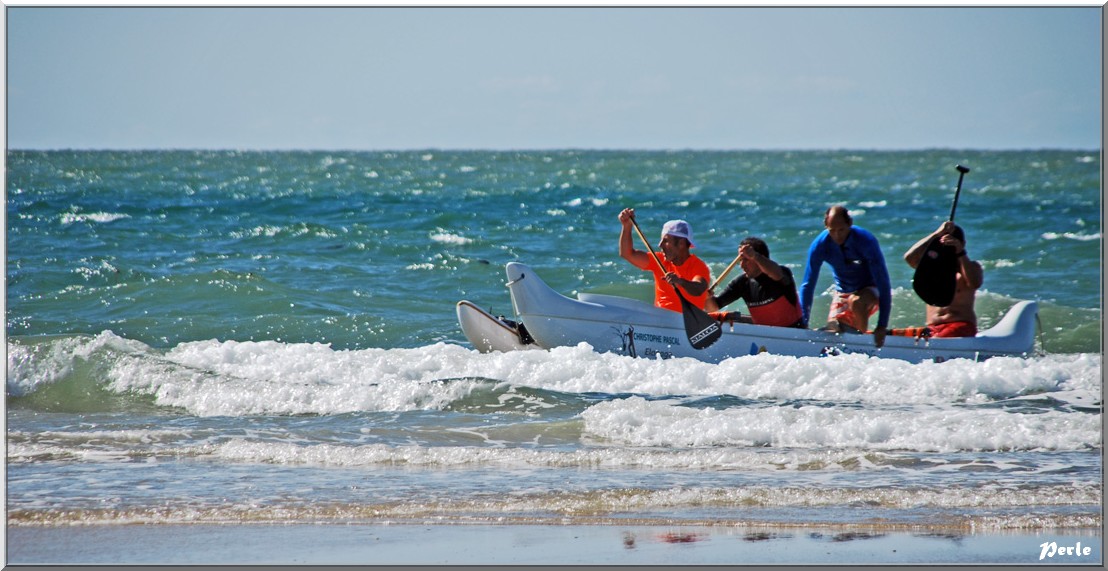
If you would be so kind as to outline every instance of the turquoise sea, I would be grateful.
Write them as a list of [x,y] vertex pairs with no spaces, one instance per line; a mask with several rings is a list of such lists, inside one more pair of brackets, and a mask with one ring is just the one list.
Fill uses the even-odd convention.
[[[9,563],[49,561],[18,535],[70,526],[389,523],[756,527],[776,537],[802,525],[877,533],[912,530],[953,541],[978,534],[1028,533],[1058,542],[1084,538],[1102,562],[1101,158],[1099,151],[454,151],[397,152],[10,151],[7,156],[6,216],[7,484]],[[843,203],[881,241],[894,285],[892,327],[921,325],[923,312],[901,254],[948,217],[958,177],[955,164],[968,166],[957,210],[970,253],[986,270],[976,309],[986,328],[1019,299],[1039,300],[1042,332],[1038,355],[984,361],[912,364],[854,354],[817,360],[757,354],[705,366],[694,361],[634,359],[577,347],[537,352],[479,354],[464,339],[453,311],[461,298],[510,316],[504,263],[524,261],[561,293],[596,292],[651,300],[652,284],[618,256],[619,210],[632,206],[649,237],[670,217],[690,221],[701,257],[718,273],[730,262],[744,236],[763,236],[776,260],[799,274],[827,206]],[[995,561],[1038,561],[1040,540],[1021,553],[998,549]],[[826,312],[827,296],[819,296],[813,316]],[[826,270],[817,292],[831,286]]]

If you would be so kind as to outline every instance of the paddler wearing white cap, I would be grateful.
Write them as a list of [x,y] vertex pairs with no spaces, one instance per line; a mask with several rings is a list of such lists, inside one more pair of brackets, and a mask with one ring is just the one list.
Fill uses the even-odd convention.
[[682,313],[682,306],[673,288],[681,288],[687,300],[703,310],[707,298],[710,279],[710,270],[706,263],[689,251],[695,247],[690,224],[683,220],[670,220],[664,223],[658,248],[662,251],[658,258],[664,268],[660,268],[650,253],[635,248],[632,236],[632,228],[635,212],[633,208],[626,208],[618,215],[622,226],[619,244],[619,255],[636,267],[653,273],[655,286],[655,306]]

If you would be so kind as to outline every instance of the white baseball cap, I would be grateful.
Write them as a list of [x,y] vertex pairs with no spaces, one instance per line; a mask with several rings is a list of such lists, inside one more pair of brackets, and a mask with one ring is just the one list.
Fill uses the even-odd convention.
[[663,240],[667,234],[686,239],[690,242],[690,247],[695,247],[692,237],[691,228],[687,222],[683,220],[670,220],[664,224],[661,235]]

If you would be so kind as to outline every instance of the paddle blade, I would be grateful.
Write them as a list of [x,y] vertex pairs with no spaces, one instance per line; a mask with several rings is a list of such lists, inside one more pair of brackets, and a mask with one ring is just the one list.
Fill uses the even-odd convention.
[[940,246],[937,239],[929,244],[916,269],[912,282],[915,291],[923,301],[929,305],[940,307],[948,306],[953,300],[956,288],[956,277],[959,267],[957,256],[953,248],[946,246]]
[[686,332],[690,345],[695,349],[699,350],[709,347],[722,336],[722,329],[719,323],[704,311],[687,300],[679,291],[677,294],[681,301]]

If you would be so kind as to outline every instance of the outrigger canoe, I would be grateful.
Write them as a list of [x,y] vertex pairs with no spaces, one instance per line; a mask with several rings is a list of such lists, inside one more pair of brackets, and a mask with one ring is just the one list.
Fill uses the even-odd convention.
[[682,315],[638,300],[602,294],[581,293],[575,300],[552,290],[528,265],[513,262],[506,265],[509,289],[516,320],[493,316],[466,299],[457,303],[457,315],[464,334],[477,350],[484,352],[550,348],[588,343],[595,351],[650,358],[690,357],[707,362],[719,362],[729,358],[762,353],[812,357],[859,354],[917,362],[968,359],[979,361],[993,356],[1031,356],[1034,350],[1038,308],[1034,301],[1021,301],[1015,304],[998,323],[974,337],[960,338],[918,338],[889,335],[881,349],[874,347],[872,335],[735,323],[729,326],[724,323],[722,337],[711,346],[698,350],[689,345]]

